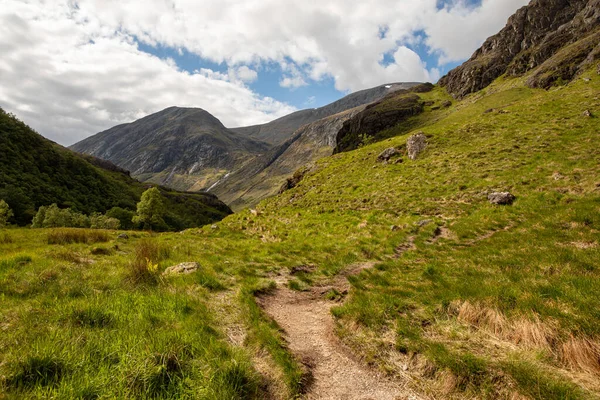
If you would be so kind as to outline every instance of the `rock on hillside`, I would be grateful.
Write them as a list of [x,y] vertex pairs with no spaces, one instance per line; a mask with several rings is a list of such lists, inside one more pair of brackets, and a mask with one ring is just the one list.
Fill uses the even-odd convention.
[[440,84],[445,87],[455,98],[461,98],[484,88],[501,75],[519,76],[538,67],[540,67],[527,81],[528,86],[546,88],[558,81],[568,81],[589,64],[600,58],[600,0],[533,0],[529,5],[521,8],[509,19],[505,28],[497,34],[489,38],[473,55],[467,62],[453,70],[440,80]]
[[424,105],[422,99],[415,93],[425,93],[430,91],[435,87],[431,84],[427,83],[418,85],[412,88],[398,91],[389,95],[378,101],[367,106],[364,110],[345,122],[342,128],[338,133],[336,141],[335,153],[357,149],[365,140],[380,140],[382,135],[382,131],[391,128],[413,116],[420,114],[424,111]]

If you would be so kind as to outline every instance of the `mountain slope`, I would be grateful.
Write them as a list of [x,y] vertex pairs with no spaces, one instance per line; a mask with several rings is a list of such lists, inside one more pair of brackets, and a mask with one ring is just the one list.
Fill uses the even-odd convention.
[[336,137],[344,122],[353,117],[365,107],[360,106],[355,108],[327,117],[305,125],[298,129],[290,139],[274,148],[262,156],[258,157],[218,182],[209,190],[224,200],[232,209],[237,210],[254,205],[265,198],[276,194],[286,179],[299,169],[321,158],[331,155],[336,144]]
[[[204,110],[172,107],[129,124],[120,125],[86,139],[72,146],[73,150],[108,160],[131,172],[139,180],[165,185],[180,190],[207,190],[218,194],[222,199],[238,208],[255,204],[266,196],[275,193],[289,175],[306,163],[330,154],[335,143],[324,138],[315,138],[297,143],[294,147],[305,146],[301,156],[295,150],[285,151],[301,137],[304,126],[321,120],[327,133],[321,132],[327,137],[335,137],[334,126],[329,122],[328,118],[379,100],[388,95],[414,87],[418,83],[393,83],[353,93],[329,105],[320,108],[300,111],[263,125],[230,129],[225,128],[220,121]],[[313,131],[320,131],[313,126]]]
[[359,91],[346,96],[343,98],[328,105],[319,108],[302,110],[283,117],[266,124],[247,127],[233,128],[233,131],[242,133],[262,141],[275,145],[281,144],[290,138],[295,131],[304,125],[339,113],[353,108],[371,103],[380,99],[389,94],[398,90],[409,89],[419,83],[392,83],[372,88]]
[[198,190],[204,187],[214,174],[233,169],[268,149],[269,145],[232,132],[224,127],[218,119],[202,109],[172,107],[130,123],[117,126],[86,139],[72,146],[73,150],[108,160],[132,172],[132,175],[148,181],[186,190]]
[[[30,223],[35,212],[40,206],[55,203],[62,207],[71,207],[83,213],[104,212],[115,206],[133,210],[147,186],[131,178],[127,172],[105,161],[89,156],[83,156],[62,147],[40,136],[23,123],[0,109],[0,190],[0,197],[6,200],[15,212],[14,222],[23,225]],[[203,194],[179,193],[162,188],[161,192],[171,214],[167,218],[170,228],[179,229],[206,224],[221,219],[230,213],[230,209],[213,195]]]
[[600,0],[534,0],[527,6],[520,9],[511,17],[503,30],[490,38],[473,55],[469,60],[441,79],[440,83],[456,98],[461,98],[484,88],[501,75],[519,76],[539,66],[535,74],[528,77],[527,86],[547,88],[556,82],[568,81],[591,65],[600,58]]

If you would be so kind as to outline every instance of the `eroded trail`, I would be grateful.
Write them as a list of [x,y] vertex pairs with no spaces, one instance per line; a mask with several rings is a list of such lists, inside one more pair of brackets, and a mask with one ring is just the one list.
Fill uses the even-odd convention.
[[[273,295],[262,297],[259,302],[263,308],[283,329],[291,351],[311,369],[312,379],[306,394],[305,399],[330,399],[377,400],[418,399],[402,382],[394,382],[364,365],[354,358],[348,348],[341,343],[334,331],[334,323],[330,310],[335,303],[324,299],[322,294],[333,287],[340,292],[348,289],[347,276],[341,276],[330,285],[314,287],[310,291],[300,292],[291,290],[286,287],[284,278],[280,279],[278,288]],[[356,273],[369,265],[363,265],[348,274]]]

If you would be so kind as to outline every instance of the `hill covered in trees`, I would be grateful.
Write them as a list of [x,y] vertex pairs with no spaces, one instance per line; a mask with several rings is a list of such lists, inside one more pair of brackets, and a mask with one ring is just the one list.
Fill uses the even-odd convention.
[[[14,215],[9,222],[21,225],[29,224],[39,207],[55,203],[62,208],[69,208],[85,214],[91,214],[95,212],[105,213],[114,207],[134,211],[141,195],[150,185],[141,183],[130,177],[129,173],[108,162],[89,156],[82,156],[44,138],[14,116],[0,109],[0,199],[4,199],[13,211]],[[221,219],[231,213],[230,209],[215,196],[207,193],[185,193],[159,188],[167,210],[164,220],[170,229],[180,229],[207,224]]]

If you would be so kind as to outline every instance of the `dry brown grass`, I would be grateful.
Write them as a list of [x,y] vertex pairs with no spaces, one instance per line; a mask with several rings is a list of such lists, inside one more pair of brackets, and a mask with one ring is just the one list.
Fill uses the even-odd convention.
[[529,348],[543,348],[552,349],[554,344],[556,343],[556,337],[557,335],[555,329],[548,324],[543,322],[536,315],[532,319],[524,318],[524,317],[512,322],[509,338],[513,343]]
[[462,321],[474,326],[485,329],[490,332],[500,337],[507,332],[507,323],[506,319],[502,313],[491,308],[480,305],[474,305],[467,301],[465,301],[458,308],[458,313],[457,318]]
[[584,371],[596,375],[600,375],[600,343],[586,338],[578,338],[572,337],[560,346],[560,357],[562,361],[568,368]]

